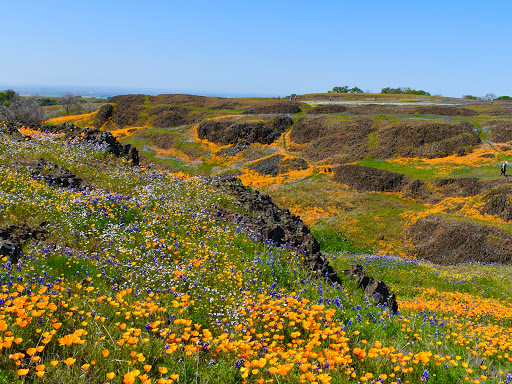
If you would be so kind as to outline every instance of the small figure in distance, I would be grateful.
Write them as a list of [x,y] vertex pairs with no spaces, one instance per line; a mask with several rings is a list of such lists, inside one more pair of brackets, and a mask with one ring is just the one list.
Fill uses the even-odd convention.
[[501,172],[500,176],[506,176],[506,171],[508,163],[506,160],[502,165],[501,168]]
[[294,99],[295,102],[297,100],[297,96],[295,94]]

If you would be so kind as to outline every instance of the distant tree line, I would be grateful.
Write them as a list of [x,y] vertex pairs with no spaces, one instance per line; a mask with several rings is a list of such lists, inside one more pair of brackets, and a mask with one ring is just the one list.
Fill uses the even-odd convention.
[[465,95],[464,94],[463,99],[470,100],[481,100],[485,101],[504,100],[512,100],[512,97],[508,96],[502,96],[498,97],[494,94],[493,93],[489,93],[484,96]]
[[330,91],[327,92],[330,93],[364,93],[363,90],[356,86],[351,88],[348,86],[336,86]]
[[430,93],[423,90],[415,90],[408,87],[402,87],[396,88],[386,87],[382,89],[380,93],[383,94],[403,94],[418,95],[431,96],[431,94]]

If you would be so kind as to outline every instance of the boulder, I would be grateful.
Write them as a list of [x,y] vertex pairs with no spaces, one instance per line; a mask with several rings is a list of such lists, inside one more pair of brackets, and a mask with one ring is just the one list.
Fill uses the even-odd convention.
[[392,312],[396,314],[398,310],[398,305],[395,294],[391,292],[386,284],[382,281],[374,279],[373,277],[366,274],[362,265],[358,264],[351,264],[348,270],[345,270],[344,273],[354,279],[359,287],[364,291],[366,296],[371,298],[379,305],[387,306]]

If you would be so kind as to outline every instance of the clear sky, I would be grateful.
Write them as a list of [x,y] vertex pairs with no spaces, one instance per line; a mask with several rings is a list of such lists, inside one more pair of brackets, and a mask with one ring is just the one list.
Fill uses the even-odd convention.
[[0,48],[0,84],[21,85],[121,87],[171,89],[195,92],[282,95],[297,93],[325,92],[334,86],[347,85],[377,92],[382,88],[406,86],[448,96],[476,95],[481,96],[491,92],[497,95],[512,95],[512,1],[478,1],[466,0],[402,1],[284,0],[235,1],[153,0],[0,0],[0,11],[3,36]]

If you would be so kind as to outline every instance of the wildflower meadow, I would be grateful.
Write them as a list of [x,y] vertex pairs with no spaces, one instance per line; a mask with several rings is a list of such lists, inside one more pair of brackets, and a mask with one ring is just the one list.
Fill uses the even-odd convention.
[[[449,268],[395,256],[335,253],[326,255],[344,282],[334,284],[313,273],[297,250],[265,243],[241,224],[219,220],[214,213],[221,207],[233,207],[232,199],[207,178],[141,167],[107,153],[105,146],[61,135],[21,129],[32,139],[18,140],[0,130],[0,225],[22,224],[44,228],[44,239],[24,242],[19,259],[3,257],[0,264],[0,383],[277,383],[512,383],[512,298],[510,292],[512,267],[499,265],[469,265]],[[387,281],[399,298],[399,313],[394,314],[364,295],[342,271],[356,261],[377,278]],[[59,165],[81,177],[87,185],[79,190],[51,185],[31,173],[31,165],[40,157]]]

